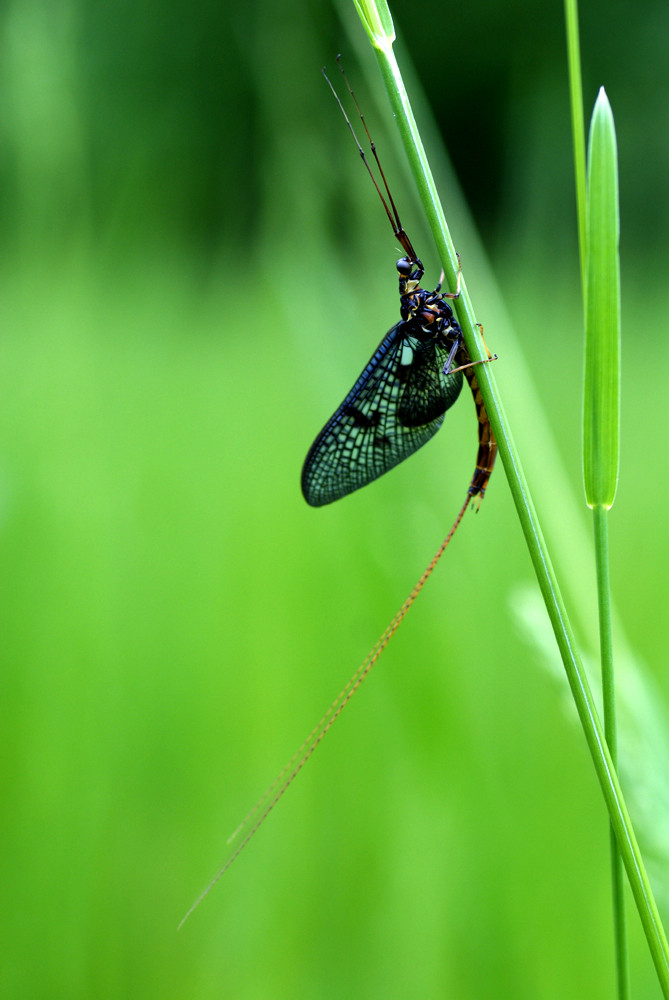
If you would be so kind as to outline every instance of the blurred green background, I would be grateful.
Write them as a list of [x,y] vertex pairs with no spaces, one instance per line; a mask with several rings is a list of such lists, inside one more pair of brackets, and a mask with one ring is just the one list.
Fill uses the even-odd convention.
[[[464,394],[435,441],[391,475],[332,508],[309,510],[299,494],[299,467],[312,440],[398,315],[394,240],[319,70],[341,50],[382,152],[403,218],[434,285],[439,269],[352,4],[262,0],[240,5],[202,0],[186,5],[154,0],[7,0],[1,16],[0,500],[2,559],[2,997],[191,998],[443,997],[605,998],[613,986],[607,823],[592,769],[557,669],[500,465],[478,516],[468,514],[448,554],[358,697],[254,842],[177,935],[176,924],[226,856],[226,837],[337,693],[399,606],[450,525],[473,471],[476,435],[473,407]],[[497,361],[495,369],[585,652],[595,649],[588,519],[580,479],[581,320],[562,8],[535,2],[404,6],[396,11],[401,66],[421,80],[412,93],[477,312]],[[667,397],[669,220],[669,9],[663,0],[594,2],[581,10],[587,114],[602,83],[613,106],[620,143],[624,317],[623,447],[619,495],[610,520],[621,671],[624,777],[665,918],[669,916],[664,851],[669,840],[666,741],[667,464],[660,443]],[[629,929],[635,997],[660,996],[634,912]]]

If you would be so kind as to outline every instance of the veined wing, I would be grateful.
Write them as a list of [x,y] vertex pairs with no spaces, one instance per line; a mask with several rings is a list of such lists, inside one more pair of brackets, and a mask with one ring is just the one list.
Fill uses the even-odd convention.
[[396,466],[428,441],[440,427],[446,410],[455,402],[462,387],[462,373],[444,374],[443,369],[449,358],[449,346],[432,339],[422,341],[411,333],[410,323],[402,321],[390,330],[344,401],[319,434],[307,455],[302,472],[302,491],[308,503],[314,507],[328,504],[362,487]]

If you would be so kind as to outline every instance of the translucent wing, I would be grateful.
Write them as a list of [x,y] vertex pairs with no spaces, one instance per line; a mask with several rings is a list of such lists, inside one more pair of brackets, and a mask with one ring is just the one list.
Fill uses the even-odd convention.
[[462,386],[462,373],[444,374],[444,366],[448,362],[453,341],[444,338],[421,340],[413,334],[409,323],[401,320],[386,336],[347,397],[319,434],[307,455],[302,472],[302,491],[308,503],[313,506],[328,504],[362,487],[396,466],[428,441],[440,427],[446,410],[456,401]]

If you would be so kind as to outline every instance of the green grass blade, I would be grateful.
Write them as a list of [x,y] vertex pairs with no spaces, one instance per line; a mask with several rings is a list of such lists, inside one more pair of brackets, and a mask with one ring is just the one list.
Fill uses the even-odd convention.
[[385,0],[371,0],[354,0],[357,11],[373,46],[383,48],[390,46],[395,39],[395,30],[390,11]]
[[583,108],[577,0],[565,0],[565,13],[570,102],[575,173],[575,185],[582,286],[585,291],[586,234],[587,230],[586,213],[586,167],[585,130]]
[[618,477],[620,425],[620,299],[618,182],[616,141],[613,116],[603,87],[596,101],[590,129],[588,167],[586,282],[586,322],[585,373],[583,424],[583,460],[586,497],[589,507],[602,506],[609,509],[614,501]]
[[[583,422],[583,463],[586,500],[593,510],[599,622],[603,708],[606,739],[613,763],[617,766],[617,732],[609,570],[608,511],[614,500],[618,479],[620,422],[620,332],[619,215],[616,136],[611,108],[602,87],[599,93],[592,116],[589,139],[587,202],[587,239],[585,251],[585,366]],[[612,829],[611,842],[612,891],[618,992],[620,1000],[629,998],[629,983],[622,861]]]

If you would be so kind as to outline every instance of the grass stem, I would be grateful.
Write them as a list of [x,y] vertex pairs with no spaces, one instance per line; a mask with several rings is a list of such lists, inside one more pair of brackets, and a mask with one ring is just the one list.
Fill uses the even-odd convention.
[[[591,121],[588,148],[587,192],[585,205],[587,238],[583,271],[585,275],[585,357],[583,423],[583,469],[586,500],[593,513],[604,725],[607,744],[613,763],[617,767],[616,716],[608,535],[608,512],[614,501],[618,482],[620,425],[620,350],[621,328],[619,256],[619,210],[616,136],[612,112],[603,87],[597,97]],[[629,987],[623,871],[618,845],[612,828],[611,844],[612,897],[618,993],[619,1000],[628,1000]]]
[[[599,615],[600,650],[604,724],[606,740],[613,765],[617,768],[617,731],[613,657],[612,624],[609,571],[608,510],[601,505],[593,508],[593,517]],[[630,995],[628,967],[623,865],[613,826],[611,826],[611,868],[617,984],[619,1000],[628,1000]]]

